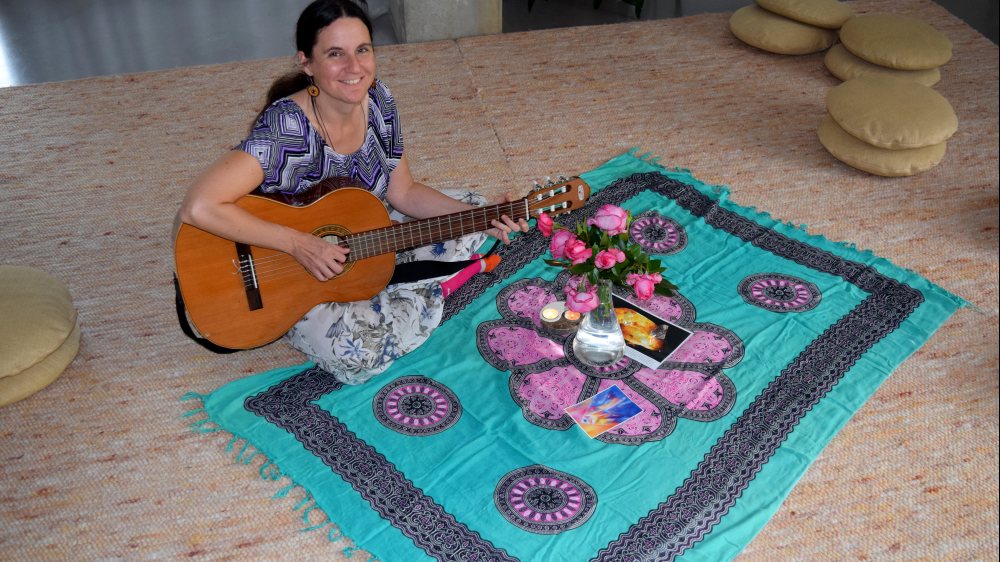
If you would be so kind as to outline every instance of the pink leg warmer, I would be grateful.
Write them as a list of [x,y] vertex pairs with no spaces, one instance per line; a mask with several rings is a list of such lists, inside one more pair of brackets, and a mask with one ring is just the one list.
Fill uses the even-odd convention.
[[496,255],[491,255],[481,259],[478,254],[474,254],[471,258],[477,260],[464,268],[449,279],[441,283],[443,294],[446,298],[457,290],[475,275],[479,273],[492,271],[500,262],[500,257]]

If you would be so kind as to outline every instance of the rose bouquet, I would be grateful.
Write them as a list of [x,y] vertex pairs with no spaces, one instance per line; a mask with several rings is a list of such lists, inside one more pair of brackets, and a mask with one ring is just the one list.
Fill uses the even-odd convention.
[[571,230],[555,222],[545,213],[540,214],[537,225],[543,235],[551,238],[549,246],[552,258],[544,260],[550,265],[569,270],[572,276],[564,289],[567,308],[584,314],[597,307],[601,300],[598,289],[602,280],[614,285],[630,285],[639,299],[644,300],[651,298],[653,294],[672,295],[676,287],[661,274],[665,269],[659,260],[649,258],[639,245],[630,242],[628,231],[631,220],[630,212],[611,204],[600,207],[594,215]]

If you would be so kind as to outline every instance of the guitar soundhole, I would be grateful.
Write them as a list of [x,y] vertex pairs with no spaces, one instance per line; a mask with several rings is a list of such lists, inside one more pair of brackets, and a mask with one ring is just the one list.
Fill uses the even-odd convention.
[[[350,246],[347,242],[347,237],[352,233],[339,225],[326,225],[314,231],[313,234],[322,238],[329,243],[349,248]],[[352,255],[348,254],[347,260],[344,264],[344,269],[338,276],[348,273],[353,267],[355,261]]]

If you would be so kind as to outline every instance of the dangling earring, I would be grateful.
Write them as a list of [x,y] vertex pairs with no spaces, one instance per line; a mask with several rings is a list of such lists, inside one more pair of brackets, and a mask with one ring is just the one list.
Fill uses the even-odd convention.
[[309,96],[313,98],[318,97],[320,92],[319,88],[315,85],[313,77],[309,76],[308,78],[309,82],[309,86],[306,89]]

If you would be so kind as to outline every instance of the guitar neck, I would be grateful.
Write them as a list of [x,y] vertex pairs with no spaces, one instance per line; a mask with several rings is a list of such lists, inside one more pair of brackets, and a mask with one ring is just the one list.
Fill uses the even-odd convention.
[[515,221],[529,218],[529,209],[528,198],[515,201],[498,204],[425,219],[420,219],[387,227],[361,232],[347,236],[343,239],[351,249],[349,260],[353,261],[388,253],[394,253],[447,240],[455,239],[464,235],[483,231],[493,228],[492,221],[499,220],[502,215],[506,215]]

